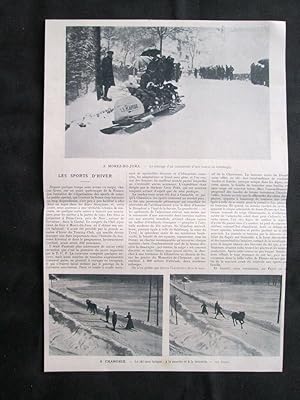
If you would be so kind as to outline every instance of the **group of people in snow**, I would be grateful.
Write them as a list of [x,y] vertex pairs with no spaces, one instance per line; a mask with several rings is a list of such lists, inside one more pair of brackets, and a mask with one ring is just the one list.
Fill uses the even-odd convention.
[[[114,332],[116,329],[116,327],[118,319],[117,313],[113,310],[112,315],[110,314],[111,310],[108,304],[106,308],[104,311],[107,323],[110,323],[109,318],[110,320],[110,315],[113,328]],[[87,311],[89,311],[93,314],[97,314],[98,312],[97,305],[90,300],[88,298],[86,301],[87,307]],[[124,317],[128,319],[125,329],[133,329],[134,327],[131,314],[132,313],[128,312],[127,316]]]
[[[169,82],[175,80],[177,83],[182,73],[180,63],[175,63],[174,58],[157,55],[153,57],[148,65],[146,70],[142,75],[140,79],[140,84],[134,87],[128,87],[129,92],[140,100],[143,104],[146,111],[151,111],[157,109],[163,105],[175,103],[180,101],[176,86]],[[102,99],[105,101],[111,101],[112,99],[108,97],[108,92],[110,87],[115,85],[113,66],[113,51],[109,50],[102,61],[101,67],[103,90],[103,94]]]
[[[127,316],[124,317],[128,319],[125,329],[133,329],[134,327],[131,314],[132,313],[128,312]],[[116,329],[116,327],[118,319],[117,313],[114,311],[113,311],[111,316],[111,320],[114,332]],[[106,323],[110,323],[109,318],[110,320],[110,308],[108,304],[105,310]]]
[[175,80],[177,83],[180,78],[182,72],[180,63],[175,63],[174,57],[168,56],[162,56],[156,55],[158,56],[154,56],[148,65],[146,70],[141,79],[141,87],[143,79],[144,80],[153,82],[155,84],[161,84],[166,81],[170,81]]
[[234,76],[233,77],[234,69],[232,65],[224,65],[226,66],[220,65],[216,65],[214,66],[195,68],[194,69],[193,73],[195,78],[199,78],[204,79],[210,79],[225,80],[223,79],[229,80],[233,80]]
[[180,63],[175,63],[174,58],[169,56],[168,57],[162,56],[154,56],[148,65],[146,71],[141,75],[139,87],[130,87],[128,88],[131,94],[138,98],[143,104],[146,112],[149,111],[154,111],[166,105],[170,106],[180,102],[180,96],[178,95],[177,88],[171,81],[175,81],[178,82],[182,73]]
[[[222,308],[218,302],[217,300],[214,307],[215,313],[215,319],[216,319],[218,315],[222,315],[225,318],[224,314],[222,312]],[[207,306],[205,302],[203,302],[201,306],[201,313],[203,314],[207,314],[208,316]]]

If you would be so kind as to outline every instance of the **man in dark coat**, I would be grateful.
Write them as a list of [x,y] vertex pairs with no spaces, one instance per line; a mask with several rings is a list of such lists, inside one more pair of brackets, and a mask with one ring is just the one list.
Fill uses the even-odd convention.
[[113,311],[112,317],[112,321],[113,329],[115,332],[115,329],[117,321],[117,315],[115,311]]
[[105,310],[106,322],[109,322],[110,310],[109,306],[107,304],[107,306]]
[[112,63],[113,55],[113,51],[107,51],[107,56],[103,58],[102,63],[102,77],[104,89],[104,93],[103,100],[107,101],[111,101],[111,99],[107,97],[108,91],[111,86],[115,86],[114,76]]
[[203,314],[207,314],[208,315],[207,307],[205,302],[203,302],[201,306],[202,310],[201,313]]
[[222,307],[219,305],[218,300],[215,305],[215,309],[216,313],[215,318],[216,319],[219,314],[223,316],[223,318],[225,318],[224,314],[222,312]]

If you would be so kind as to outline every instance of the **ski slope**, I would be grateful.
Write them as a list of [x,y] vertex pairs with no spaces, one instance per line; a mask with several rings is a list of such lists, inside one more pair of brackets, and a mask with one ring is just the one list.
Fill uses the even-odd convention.
[[[162,349],[162,331],[161,326],[157,326],[152,323],[154,316],[149,323],[137,318],[142,315],[141,309],[137,312],[133,312],[132,305],[125,297],[123,300],[118,299],[118,307],[110,308],[117,311],[118,317],[116,332],[112,331],[111,318],[108,324],[105,320],[104,308],[100,307],[98,301],[98,314],[94,315],[87,311],[85,300],[89,298],[95,301],[95,297],[91,296],[91,286],[83,282],[73,282],[73,288],[70,280],[69,283],[71,288],[66,288],[62,290],[55,288],[50,288],[49,293],[49,351],[51,355],[101,355],[105,356],[140,355],[161,355]],[[125,330],[127,320],[125,317],[130,309],[133,316],[134,330]],[[111,300],[113,296],[108,285],[106,295]],[[142,299],[135,294],[135,303],[143,304]],[[104,307],[108,304],[112,305],[112,301],[108,302],[106,297],[103,301]],[[117,290],[115,295],[121,295],[121,290]],[[84,289],[89,289],[89,296],[84,296],[88,293]]]
[[[176,114],[156,117],[152,121],[152,126],[132,134],[123,133],[108,135],[101,133],[100,129],[110,126],[113,119],[113,106],[115,101],[121,97],[128,95],[127,89],[122,85],[111,88],[109,95],[113,98],[112,102],[97,101],[94,93],[89,93],[85,96],[78,99],[66,107],[66,122],[71,125],[65,133],[65,157],[130,158],[196,158],[237,159],[268,159],[270,155],[269,108],[269,87],[254,85],[248,81],[201,80],[191,76],[182,78],[179,83],[179,93],[184,96],[185,108]],[[83,122],[85,127],[78,126]]]
[[[248,308],[241,309],[239,303],[234,304],[231,301],[230,310],[226,308],[226,304],[219,300],[222,307],[225,318],[219,315],[216,320],[215,317],[212,299],[204,292],[199,297],[189,293],[183,289],[172,285],[171,288],[171,293],[177,295],[180,300],[178,307],[178,326],[176,323],[174,312],[170,316],[170,353],[173,355],[182,355],[239,356],[279,356],[280,352],[280,332],[279,328],[268,321],[256,318],[248,314]],[[230,315],[232,311],[245,311],[246,315],[245,322],[242,330],[239,325],[234,326]],[[208,315],[201,315],[201,299],[205,301],[208,306]],[[231,294],[230,299],[235,298],[234,291],[234,287],[231,286]],[[264,315],[269,315],[266,311]]]

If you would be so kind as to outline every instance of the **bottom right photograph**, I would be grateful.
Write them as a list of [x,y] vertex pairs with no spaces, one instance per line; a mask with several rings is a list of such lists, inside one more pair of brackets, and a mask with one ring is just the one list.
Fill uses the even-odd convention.
[[253,356],[276,357],[280,355],[280,327],[283,316],[282,304],[282,275],[170,275],[170,304],[169,311],[170,325],[169,350],[171,356],[184,356],[188,355],[197,356]]

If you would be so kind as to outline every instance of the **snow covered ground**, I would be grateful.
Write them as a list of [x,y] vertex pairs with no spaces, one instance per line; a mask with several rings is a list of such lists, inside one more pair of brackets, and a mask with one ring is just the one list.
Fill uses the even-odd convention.
[[[276,322],[278,307],[279,291],[278,287],[259,284],[234,284],[211,281],[194,281],[185,285],[178,282],[171,284],[171,294],[176,294],[180,300],[178,307],[178,326],[176,323],[174,311],[170,316],[170,353],[174,355],[188,354],[197,355],[195,354],[234,356],[280,356],[280,329]],[[234,327],[230,314],[234,311],[245,311],[246,315],[243,329],[238,325]],[[217,299],[222,307],[225,318],[219,315],[216,320],[213,306]],[[201,315],[201,306],[203,300],[207,304],[208,315]]]
[[[49,312],[49,348],[50,354],[59,355],[161,355],[162,347],[161,309],[162,305],[162,298],[160,298],[160,307],[159,326],[156,326],[156,300],[152,299],[151,315],[150,322],[146,322],[148,301],[147,292],[148,287],[144,284],[132,284],[117,282],[106,282],[92,281],[88,279],[77,280],[63,278],[54,282],[49,292],[50,307]],[[111,311],[115,310],[118,315],[117,332],[112,331],[112,325],[105,322],[104,311],[106,305],[110,305]],[[86,298],[97,304],[99,314],[93,315],[86,311]],[[134,330],[130,331],[125,329],[127,321],[126,317],[128,310],[133,316]]]
[[[100,129],[111,125],[113,118],[113,104],[119,98],[129,94],[126,88],[122,85],[111,88],[109,94],[112,98],[113,102],[96,101],[96,93],[89,93],[85,96],[78,99],[66,107],[66,123],[71,124],[66,132],[65,149],[65,157],[130,158],[202,158],[237,159],[268,159],[270,155],[269,106],[269,87],[254,85],[248,81],[229,81],[196,79],[191,76],[182,78],[179,83],[179,93],[184,96],[185,109],[173,115],[154,117],[152,127],[130,134],[121,134],[107,135],[101,133]],[[86,127],[79,127],[83,123]]]

